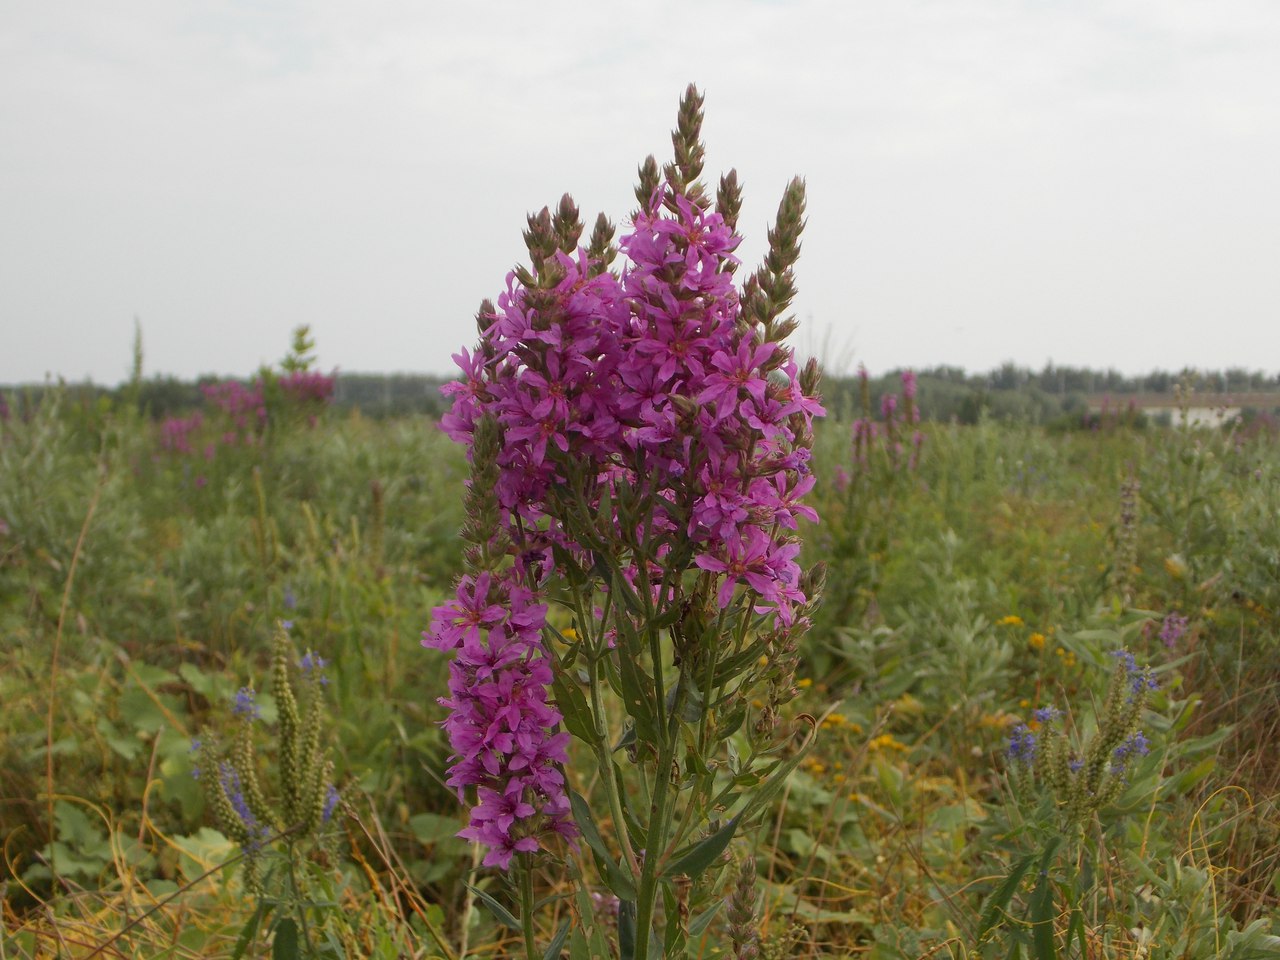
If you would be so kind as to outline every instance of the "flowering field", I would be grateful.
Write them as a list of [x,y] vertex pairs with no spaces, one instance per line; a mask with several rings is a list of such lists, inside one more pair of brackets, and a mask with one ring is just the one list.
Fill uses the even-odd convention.
[[834,385],[825,408],[818,363],[799,364],[786,343],[804,209],[803,181],[786,186],[763,265],[737,277],[739,186],[730,172],[712,197],[701,181],[701,100],[691,87],[680,107],[671,165],[646,160],[624,234],[601,216],[588,238],[571,199],[528,219],[529,265],[513,271],[503,297],[483,304],[444,418],[373,421],[330,411],[334,379],[316,371],[305,327],[280,365],[245,383],[205,384],[200,408],[153,422],[133,386],[107,398],[60,391],[6,397],[0,415],[1,822],[6,867],[0,956],[689,958],[693,957],[1279,957],[1280,837],[1276,615],[1280,614],[1280,452],[1268,429],[1153,428],[1127,417],[1064,431],[981,418],[972,426],[928,422],[929,382],[905,372],[888,391],[864,378]]
[[[760,956],[1007,956],[1013,943],[1052,936],[1063,956],[1274,956],[1264,928],[1276,911],[1280,850],[1275,745],[1280,459],[1270,437],[1152,429],[1048,434],[1033,426],[922,426],[920,443],[895,455],[876,403],[874,437],[858,411],[835,411],[816,429],[812,505],[823,520],[805,525],[802,563],[827,562],[825,600],[795,655],[794,698],[780,707],[778,723],[797,733],[781,755],[797,755],[813,717],[818,734],[765,811],[717,854],[712,897],[730,901],[690,935],[690,956],[732,955],[735,926],[758,929]],[[465,459],[431,421],[297,420],[253,445],[225,446],[212,460],[169,447],[164,429],[122,408],[82,407],[69,395],[23,415],[16,397],[0,443],[0,585],[3,649],[4,956],[262,956],[289,938],[248,889],[237,842],[208,805],[191,741],[216,737],[231,745],[250,726],[264,791],[279,802],[281,701],[270,675],[276,621],[288,621],[298,701],[319,706],[313,722],[341,800],[323,808],[316,836],[267,843],[258,868],[275,883],[287,851],[297,858],[312,953],[354,956],[502,956],[520,953],[519,935],[502,924],[520,897],[458,834],[468,815],[446,784],[445,661],[419,641],[459,573]],[[608,927],[615,902],[583,843],[556,848],[533,874],[540,909],[536,938],[548,945],[582,889]],[[1124,731],[1097,771],[1105,802],[1087,802],[1072,775],[1108,722],[1107,692],[1118,670],[1128,683],[1119,696]],[[573,788],[598,800],[598,775],[578,757]],[[618,853],[607,807],[595,815],[605,848]],[[1066,775],[1034,761],[1061,752]]]

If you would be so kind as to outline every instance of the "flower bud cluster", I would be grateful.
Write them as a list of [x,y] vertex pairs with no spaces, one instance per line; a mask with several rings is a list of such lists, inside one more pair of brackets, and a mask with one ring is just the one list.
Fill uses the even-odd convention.
[[1150,744],[1139,725],[1148,694],[1158,686],[1151,669],[1139,666],[1130,650],[1114,651],[1116,662],[1095,733],[1076,750],[1058,723],[1064,715],[1055,707],[1045,707],[1034,712],[1035,728],[1021,723],[1011,733],[1006,753],[1015,783],[1026,786],[1034,777],[1050,790],[1068,822],[1078,823],[1116,799],[1125,787],[1132,764],[1150,751]]
[[302,683],[299,687],[289,675],[293,648],[283,624],[277,626],[273,647],[272,682],[278,725],[279,804],[269,802],[258,775],[260,763],[254,737],[262,713],[252,686],[241,687],[230,706],[238,725],[229,751],[220,748],[215,738],[207,737],[192,744],[198,759],[192,773],[204,784],[210,807],[221,830],[243,847],[247,856],[246,883],[261,892],[257,858],[271,838],[282,830],[295,839],[312,837],[322,848],[332,840],[321,828],[330,823],[341,796],[333,782],[335,768],[322,743],[322,697],[324,659],[308,651],[300,663]]
[[739,863],[735,885],[728,899],[727,914],[730,936],[734,949],[733,960],[756,960],[760,955],[760,936],[756,886],[756,862],[754,856],[746,856]]

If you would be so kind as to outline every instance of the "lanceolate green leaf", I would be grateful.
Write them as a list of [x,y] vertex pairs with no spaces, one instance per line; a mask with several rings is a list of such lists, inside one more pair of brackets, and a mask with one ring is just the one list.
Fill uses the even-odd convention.
[[740,821],[734,818],[709,836],[678,853],[663,870],[661,876],[666,879],[686,874],[695,880],[723,852],[734,835]]
[[617,864],[602,838],[591,814],[590,809],[584,798],[576,792],[571,792],[570,799],[572,813],[584,840],[595,856],[597,864],[610,888],[619,899],[625,901],[634,901],[636,895],[635,886],[629,871]]
[[570,920],[566,919],[560,926],[556,934],[544,954],[543,960],[559,960],[570,929]]
[[997,889],[992,894],[983,910],[976,936],[977,941],[981,941],[989,931],[999,923],[1007,908],[1023,877],[1036,858],[1037,854],[1031,854],[1019,860]]
[[484,890],[467,883],[468,889],[480,900],[499,922],[513,931],[520,932],[522,928],[520,922],[510,911]]
[[553,675],[553,692],[566,730],[574,737],[588,744],[595,743],[596,733],[592,716],[584,695],[574,682],[561,671],[557,670]]

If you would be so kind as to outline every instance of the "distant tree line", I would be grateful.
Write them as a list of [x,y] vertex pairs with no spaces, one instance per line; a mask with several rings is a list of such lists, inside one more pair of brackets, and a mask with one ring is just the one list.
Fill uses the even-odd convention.
[[[918,392],[916,403],[924,419],[973,423],[982,417],[1040,423],[1081,421],[1089,407],[1089,398],[1108,393],[1120,409],[1126,396],[1141,394],[1169,394],[1180,381],[1193,385],[1200,396],[1238,392],[1276,392],[1280,408],[1280,376],[1236,367],[1223,371],[1158,371],[1131,377],[1117,371],[1049,365],[1038,371],[1007,363],[986,373],[969,373],[959,367],[943,366],[916,369]],[[378,418],[420,414],[438,417],[449,407],[439,388],[450,379],[439,375],[338,373],[332,405],[340,412],[359,411],[361,415]],[[201,386],[221,379],[210,375],[189,381],[170,376],[155,376],[108,388],[87,383],[64,386],[81,403],[129,403],[158,420],[192,411],[203,405]],[[857,376],[828,376],[823,383],[824,402],[832,418],[849,421],[861,415],[863,389]],[[901,369],[868,379],[868,396],[877,411],[883,394],[900,392]],[[17,411],[39,402],[47,384],[0,388]]]
[[[1047,365],[1039,371],[1009,363],[984,373],[969,373],[959,367],[941,366],[915,369],[918,387],[916,405],[924,419],[950,422],[973,423],[982,417],[1068,426],[1085,423],[1091,398],[1110,394],[1112,410],[1122,411],[1127,397],[1156,394],[1172,394],[1179,383],[1193,387],[1200,398],[1231,393],[1277,393],[1275,407],[1280,407],[1280,375],[1234,368],[1223,371],[1199,371],[1188,367],[1178,372],[1156,371],[1131,377],[1112,370]],[[827,377],[823,383],[823,397],[830,416],[848,421],[862,414],[862,387],[859,377]],[[868,392],[873,410],[878,410],[882,395],[901,391],[901,369],[868,380]]]

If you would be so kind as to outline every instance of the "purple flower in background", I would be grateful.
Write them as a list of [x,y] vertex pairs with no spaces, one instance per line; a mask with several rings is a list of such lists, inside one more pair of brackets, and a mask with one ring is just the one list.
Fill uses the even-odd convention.
[[1128,761],[1131,757],[1147,755],[1150,751],[1150,744],[1143,731],[1136,731],[1119,746],[1115,749],[1114,754],[1115,759],[1122,764]]
[[248,849],[257,849],[270,833],[269,828],[260,823],[249,804],[245,795],[239,773],[229,762],[223,761],[219,766],[219,780],[236,814],[244,825],[249,835]]
[[1033,715],[1036,720],[1043,724],[1048,724],[1056,721],[1061,715],[1061,711],[1052,705],[1035,710]]
[[1142,731],[1136,731],[1114,750],[1111,772],[1114,776],[1125,776],[1130,763],[1134,758],[1145,756],[1150,752],[1150,744]]
[[328,659],[309,651],[299,660],[299,667],[304,675],[309,677],[314,676],[318,683],[325,685],[329,684],[329,679],[323,671],[329,664]]
[[1159,636],[1167,648],[1172,649],[1182,638],[1186,633],[1188,622],[1187,618],[1182,616],[1175,612],[1166,616],[1162,623]]
[[340,800],[340,795],[335,785],[329,784],[327,788],[322,814],[322,822],[328,824]]
[[162,422],[160,428],[160,436],[161,446],[170,452],[187,455],[192,453],[192,447],[191,438],[200,428],[203,423],[203,417],[201,413],[197,412],[186,418],[170,417]]
[[260,708],[256,701],[255,691],[250,687],[243,687],[238,690],[232,705],[232,713],[237,716],[241,716],[251,720],[260,718]]
[[1111,653],[1121,664],[1126,674],[1130,689],[1130,699],[1135,698],[1144,691],[1154,690],[1158,688],[1158,682],[1149,668],[1138,666],[1133,653],[1127,650],[1118,650]]
[[1025,766],[1030,766],[1034,761],[1037,749],[1037,738],[1027,725],[1019,724],[1011,733],[1010,740],[1006,753],[1008,758],[1015,763]]

